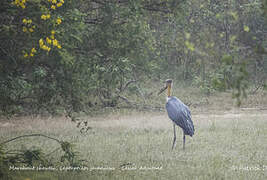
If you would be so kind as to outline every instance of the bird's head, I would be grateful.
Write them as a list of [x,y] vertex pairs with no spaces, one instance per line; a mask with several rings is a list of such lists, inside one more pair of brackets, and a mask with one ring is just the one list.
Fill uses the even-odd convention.
[[167,88],[168,90],[168,91],[167,95],[170,96],[170,92],[172,84],[172,79],[168,79],[164,82],[166,83],[164,87],[162,88],[158,94],[158,95],[165,91]]

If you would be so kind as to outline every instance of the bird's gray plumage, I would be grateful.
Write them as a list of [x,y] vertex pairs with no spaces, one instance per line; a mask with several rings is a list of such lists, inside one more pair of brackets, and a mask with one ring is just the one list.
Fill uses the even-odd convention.
[[183,129],[185,135],[188,135],[193,136],[194,134],[194,127],[193,123],[191,119],[191,113],[188,107],[182,101],[177,98],[173,96],[171,96],[167,98],[166,108],[169,118],[177,125]]
[[173,122],[173,128],[174,136],[173,140],[172,149],[175,147],[176,137],[176,130],[175,126],[177,125],[183,129],[183,149],[185,149],[185,136],[190,134],[191,138],[194,134],[194,127],[193,122],[191,118],[191,113],[188,107],[182,101],[175,97],[171,95],[172,79],[168,79],[167,78],[165,87],[162,88],[158,94],[160,94],[167,89],[167,98],[166,109],[169,117]]

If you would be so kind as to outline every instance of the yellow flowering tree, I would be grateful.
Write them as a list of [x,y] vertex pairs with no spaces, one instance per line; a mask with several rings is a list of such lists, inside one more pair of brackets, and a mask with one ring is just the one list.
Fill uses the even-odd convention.
[[[69,71],[75,60],[75,53],[71,50],[77,42],[71,37],[78,32],[82,32],[81,28],[83,28],[82,21],[74,21],[73,16],[80,18],[82,17],[79,11],[75,11],[75,1],[53,0],[4,0],[0,2],[1,9],[4,9],[1,27],[1,52],[4,52],[3,59],[0,64],[0,101],[5,103],[6,109],[11,106],[18,107],[22,107],[17,105],[26,103],[25,107],[29,104],[36,103],[37,106],[43,106],[53,102],[54,97],[60,92],[58,88],[62,82],[56,80],[62,78],[65,72]],[[5,109],[0,103],[1,109]],[[70,24],[65,23],[66,19]],[[67,84],[72,82],[65,82]]]
[[11,1],[4,0],[1,5],[8,7],[8,13],[5,15],[12,19],[11,23],[7,23],[4,27],[8,27],[7,33],[13,32],[16,36],[16,43],[17,45],[21,44],[21,46],[16,48],[16,51],[20,51],[20,53],[16,52],[14,48],[12,48],[13,52],[18,59],[22,57],[25,59],[32,58],[36,56],[37,54],[41,55],[42,51],[49,52],[54,49],[55,50],[61,49],[63,47],[61,41],[57,37],[63,36],[61,29],[62,24],[64,24],[63,19],[61,14],[64,14],[64,10],[63,8],[65,4],[64,0],[12,0]]
[[[43,0],[36,4],[40,6],[40,12],[37,16],[36,14],[32,15],[31,13],[26,13],[26,18],[25,16],[22,20],[22,25],[23,23],[22,31],[26,34],[27,33],[31,34],[31,38],[27,37],[28,40],[34,39],[36,41],[37,36],[41,34],[46,34],[46,37],[40,37],[38,43],[39,41],[39,47],[31,47],[34,48],[35,50],[34,54],[32,51],[28,50],[23,50],[23,57],[26,58],[30,58],[34,56],[36,52],[36,48],[39,50],[50,52],[52,48],[57,48],[61,50],[62,46],[55,36],[56,29],[59,29],[58,24],[59,26],[62,22],[62,17],[61,19],[57,12],[64,4],[64,0],[46,0],[48,1]],[[11,4],[15,6],[17,6],[17,8],[22,8],[23,11],[29,11],[32,9],[28,6],[31,6],[36,7],[36,5],[34,6],[30,4],[35,2],[34,1],[24,0],[14,0]],[[32,34],[35,30],[39,31],[39,34],[35,34],[34,38]],[[51,32],[51,34],[48,33]]]

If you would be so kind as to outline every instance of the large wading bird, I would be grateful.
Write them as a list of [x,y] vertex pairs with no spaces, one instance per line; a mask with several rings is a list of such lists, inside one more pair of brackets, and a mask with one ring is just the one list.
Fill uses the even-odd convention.
[[188,107],[180,100],[174,96],[171,96],[172,81],[171,79],[167,79],[166,82],[166,86],[162,88],[158,94],[159,95],[160,94],[167,89],[167,96],[166,109],[169,117],[173,122],[174,137],[173,141],[172,150],[175,146],[176,139],[176,135],[175,126],[177,125],[183,129],[183,149],[185,149],[185,135],[189,135],[192,137],[194,134],[194,126],[191,117],[191,113]]

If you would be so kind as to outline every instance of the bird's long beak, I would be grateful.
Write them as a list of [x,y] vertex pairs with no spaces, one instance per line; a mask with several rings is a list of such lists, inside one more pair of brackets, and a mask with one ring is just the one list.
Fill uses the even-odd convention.
[[166,87],[168,86],[166,86],[162,88],[158,94],[159,95],[168,88]]

